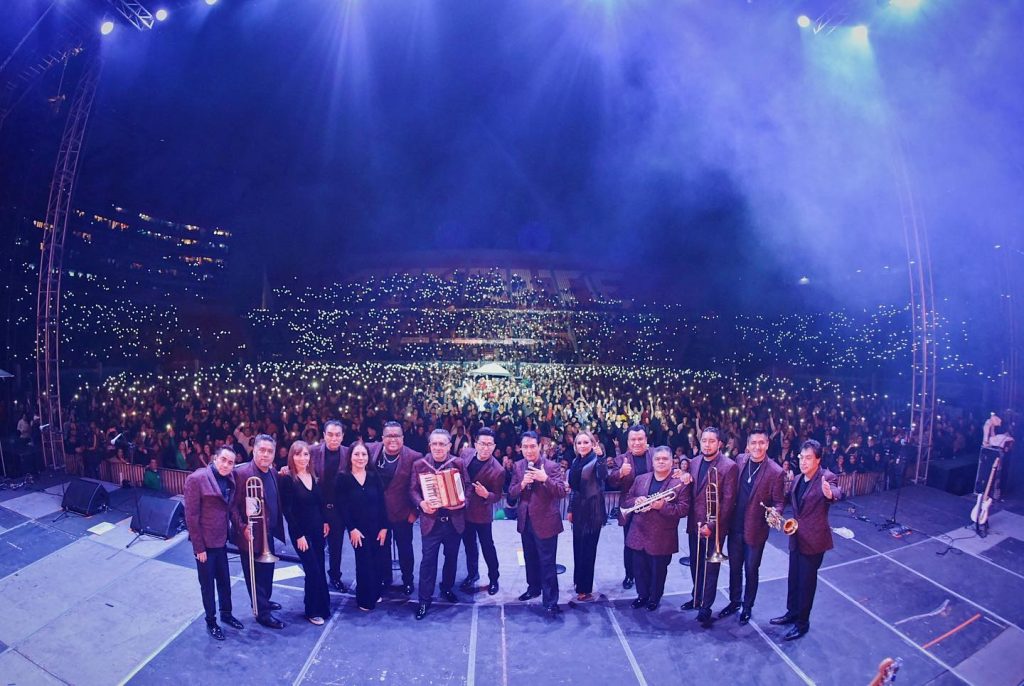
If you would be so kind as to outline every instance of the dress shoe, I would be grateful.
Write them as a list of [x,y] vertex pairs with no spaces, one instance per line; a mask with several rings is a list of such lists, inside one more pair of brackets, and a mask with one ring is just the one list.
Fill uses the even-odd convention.
[[413,584],[409,583],[405,584],[401,587],[401,591],[404,595],[409,596],[413,593]]
[[322,626],[325,622],[324,618],[317,616],[313,617],[307,617],[307,620],[312,624],[316,626]]
[[546,606],[545,611],[548,616],[554,616],[561,615],[562,611],[559,605],[555,604],[554,605]]
[[630,606],[634,609],[639,609],[647,605],[648,599],[646,598],[638,597],[631,602]]
[[697,609],[693,600],[691,599],[680,606],[680,611],[691,611]]
[[532,591],[528,590],[519,596],[518,595],[518,600],[524,602],[528,601],[541,595],[540,591]]
[[222,630],[220,626],[215,622],[207,622],[207,631],[212,638],[216,640],[221,641],[225,640],[225,635]]
[[329,582],[330,588],[338,592],[343,593],[348,592],[348,588],[344,582],[340,579],[334,579]]
[[460,585],[461,590],[468,593],[476,590],[475,583],[479,581],[479,576],[474,576],[472,577],[467,577]]
[[781,616],[769,619],[769,623],[773,625],[785,625],[794,624],[796,618],[788,613]]
[[282,608],[282,607],[279,603],[272,601],[268,601],[268,606],[271,611],[275,611],[283,609]]
[[440,597],[444,600],[451,603],[458,603],[459,601],[458,597],[453,591],[449,590],[447,591],[441,591]]
[[744,625],[748,624],[751,617],[751,612],[749,609],[745,609],[740,613],[739,620],[739,624]]
[[725,618],[734,614],[741,609],[742,605],[738,602],[731,602],[717,614],[719,618]]
[[660,602],[656,601],[651,601],[647,603],[646,608],[649,611],[654,611],[658,609]]
[[416,620],[422,620],[427,614],[431,604],[429,601],[419,603],[415,616]]
[[592,593],[578,593],[576,598],[577,602],[590,602],[594,600],[594,597]]
[[706,629],[711,627],[713,623],[713,617],[710,609],[701,609],[698,613],[697,620],[701,625],[702,627]]
[[801,638],[803,636],[808,632],[809,628],[802,628],[798,626],[794,625],[789,630],[783,637],[783,640],[790,641]]
[[622,582],[622,589],[629,589],[633,588],[634,584],[634,578],[630,576],[626,576]]
[[285,624],[274,615],[267,615],[266,617],[256,618],[259,624],[268,628],[280,630],[284,628]]
[[231,615],[221,615],[221,622],[237,630],[241,630],[245,627],[238,619]]
[[492,596],[498,593],[499,589],[499,585],[497,581],[492,581],[489,585],[487,589],[488,594]]

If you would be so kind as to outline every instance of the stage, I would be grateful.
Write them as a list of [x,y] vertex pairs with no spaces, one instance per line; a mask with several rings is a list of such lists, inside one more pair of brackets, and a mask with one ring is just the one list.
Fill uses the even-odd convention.
[[[851,539],[836,535],[836,548],[825,556],[809,633],[797,642],[782,643],[783,629],[767,622],[785,610],[786,537],[773,532],[762,566],[762,582],[750,625],[740,627],[735,615],[702,630],[692,613],[677,609],[690,593],[689,569],[672,560],[665,600],[656,612],[629,608],[634,592],[622,590],[621,529],[613,523],[602,532],[595,589],[602,593],[597,603],[575,604],[572,592],[572,546],[568,530],[559,540],[559,561],[569,568],[560,578],[562,616],[545,617],[537,601],[517,602],[526,585],[514,522],[495,522],[501,567],[500,594],[461,594],[457,605],[436,602],[425,621],[413,621],[414,601],[391,595],[372,613],[359,612],[352,595],[331,594],[336,611],[324,627],[314,627],[302,618],[301,571],[292,563],[278,563],[274,597],[287,628],[275,632],[254,623],[237,559],[233,558],[235,615],[246,625],[242,632],[225,627],[227,641],[215,642],[206,634],[191,548],[184,533],[168,541],[142,540],[126,550],[136,489],[114,491],[111,511],[86,519],[74,517],[52,522],[59,512],[61,483],[52,479],[35,483],[37,490],[0,491],[0,672],[4,684],[300,684],[414,683],[519,684],[663,684],[715,682],[750,684],[868,684],[885,656],[903,659],[897,683],[1016,685],[1024,680],[1024,504],[1009,502],[992,515],[990,535],[982,540],[964,526],[973,501],[916,485],[903,490],[897,519],[913,531],[897,539],[879,527],[893,512],[894,492],[848,499],[832,509],[831,526],[850,530]],[[728,573],[723,567],[715,612],[727,603]],[[343,558],[344,580],[354,580],[351,550]],[[115,526],[101,535],[88,530],[105,521]]]

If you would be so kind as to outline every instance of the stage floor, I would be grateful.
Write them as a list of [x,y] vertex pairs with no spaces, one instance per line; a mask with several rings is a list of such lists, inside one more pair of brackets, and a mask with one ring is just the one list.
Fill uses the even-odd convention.
[[[332,594],[335,612],[323,628],[302,619],[302,572],[293,564],[279,562],[274,597],[288,626],[276,632],[253,622],[237,559],[233,559],[235,613],[246,625],[240,632],[225,627],[227,641],[215,642],[206,635],[191,548],[183,533],[169,541],[143,540],[126,550],[136,491],[114,491],[111,511],[88,519],[73,517],[54,522],[60,506],[60,484],[44,480],[32,491],[0,491],[0,680],[5,684],[353,684],[375,682],[430,684],[672,684],[705,681],[744,684],[868,684],[885,656],[903,659],[897,683],[1015,685],[1024,682],[1024,516],[1021,503],[1010,503],[993,514],[990,535],[982,540],[964,525],[973,501],[925,487],[908,487],[902,491],[897,519],[913,531],[897,539],[877,526],[893,514],[894,492],[845,500],[832,509],[831,526],[848,530],[825,557],[808,635],[796,642],[781,642],[783,631],[766,620],[785,611],[786,539],[774,531],[762,565],[762,580],[752,623],[742,628],[734,615],[705,630],[678,608],[690,592],[689,570],[672,559],[665,601],[655,613],[628,607],[635,593],[622,589],[621,529],[613,523],[603,530],[595,585],[601,599],[582,606],[572,602],[571,532],[561,535],[557,557],[569,570],[559,577],[564,613],[555,619],[545,616],[536,600],[520,604],[515,597],[526,588],[515,522],[494,522],[501,567],[501,591],[497,596],[459,594],[463,602],[453,605],[437,602],[425,621],[413,621],[414,601],[391,596],[372,613],[359,612],[351,595]],[[723,567],[716,611],[727,603],[727,570]],[[354,579],[351,550],[342,558],[345,580]],[[114,526],[102,534],[88,531],[103,522]]]

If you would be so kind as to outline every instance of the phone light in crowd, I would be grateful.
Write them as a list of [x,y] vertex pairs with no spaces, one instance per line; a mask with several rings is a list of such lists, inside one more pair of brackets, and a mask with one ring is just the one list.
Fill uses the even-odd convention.
[[868,27],[863,24],[852,27],[851,34],[855,42],[866,45],[868,42]]
[[115,26],[113,21],[108,19],[102,22],[100,26],[100,31],[102,35],[109,35],[113,31]]
[[155,13],[155,18],[159,21],[163,22],[168,18],[169,14],[167,10],[163,8],[159,8]]
[[799,27],[804,28],[808,28],[811,24],[811,19],[806,15],[800,15],[797,19],[797,23]]

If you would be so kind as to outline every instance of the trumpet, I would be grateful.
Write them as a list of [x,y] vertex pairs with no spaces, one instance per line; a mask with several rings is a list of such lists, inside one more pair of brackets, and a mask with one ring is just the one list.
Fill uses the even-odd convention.
[[267,531],[269,524],[265,515],[264,500],[264,492],[262,480],[257,476],[251,476],[246,481],[246,497],[245,501],[247,521],[250,532],[254,532],[254,524],[262,521],[262,553],[256,558],[254,551],[254,540],[248,541],[248,560],[251,586],[250,590],[253,606],[254,616],[258,617],[255,563],[273,563],[280,561],[278,557],[270,552]]
[[654,504],[659,501],[670,502],[676,498],[678,489],[682,487],[682,483],[669,489],[658,492],[652,495],[638,497],[635,502],[633,507],[625,508],[620,508],[620,513],[624,515],[632,513],[642,513],[651,510]]
[[769,526],[783,533],[788,536],[795,534],[798,528],[798,522],[795,518],[783,519],[779,511],[774,507],[768,506],[761,502],[760,505],[765,508],[765,519]]

